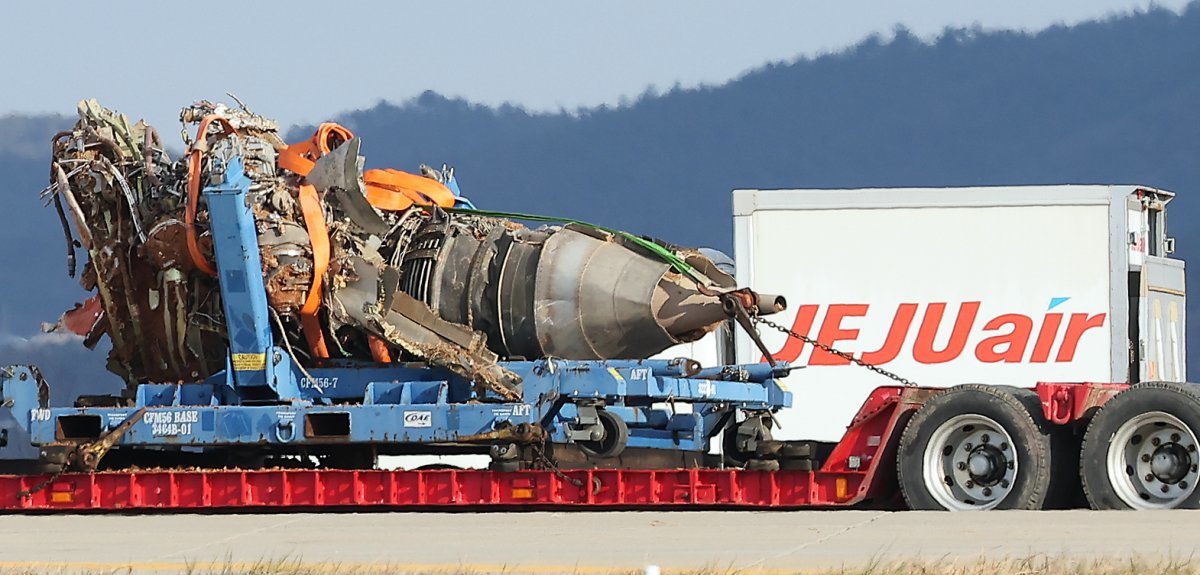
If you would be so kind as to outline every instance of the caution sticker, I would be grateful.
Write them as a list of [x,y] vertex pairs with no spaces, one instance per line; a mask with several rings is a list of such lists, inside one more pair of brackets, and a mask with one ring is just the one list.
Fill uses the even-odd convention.
[[232,363],[234,371],[260,371],[265,369],[266,365],[266,353],[234,353],[232,356]]

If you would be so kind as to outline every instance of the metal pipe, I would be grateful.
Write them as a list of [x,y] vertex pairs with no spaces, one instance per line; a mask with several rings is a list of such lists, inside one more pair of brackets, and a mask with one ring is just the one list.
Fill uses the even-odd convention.
[[53,194],[53,200],[56,212],[63,230],[64,236],[66,240],[66,256],[68,273],[69,277],[75,278],[77,264],[75,250],[75,241],[71,232],[62,204],[61,197],[57,194]]
[[52,164],[58,186],[58,193],[62,195],[71,211],[76,221],[76,227],[79,233],[81,242],[83,247],[90,250],[92,242],[91,232],[83,212],[76,199],[71,189],[70,184],[65,172],[57,162]]

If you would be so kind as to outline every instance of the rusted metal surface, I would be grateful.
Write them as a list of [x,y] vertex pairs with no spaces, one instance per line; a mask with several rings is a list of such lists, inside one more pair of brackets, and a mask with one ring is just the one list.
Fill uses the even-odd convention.
[[92,472],[97,470],[101,461],[108,452],[132,426],[139,422],[145,413],[146,408],[142,407],[129,416],[120,424],[95,441],[78,446],[75,450],[75,455],[70,462],[71,467],[79,471]]
[[80,120],[72,131],[59,134],[53,141],[52,185],[47,190],[56,203],[65,204],[72,217],[74,232],[88,257],[79,280],[85,289],[98,289],[97,297],[65,315],[61,324],[67,329],[86,336],[92,345],[105,333],[114,341],[108,367],[130,382],[195,380],[223,366],[220,314],[215,282],[208,278],[191,277],[179,257],[170,255],[172,241],[161,233],[175,217],[182,195],[181,182],[171,180],[173,168],[155,135],[142,123],[134,124],[88,100],[79,105]]
[[209,214],[197,191],[208,183],[210,166],[238,155],[246,165],[269,305],[276,316],[276,341],[286,340],[302,365],[316,365],[326,358],[396,361],[422,360],[451,369],[506,398],[520,397],[520,379],[497,364],[500,359],[553,356],[569,359],[645,358],[679,342],[696,340],[728,317],[728,296],[761,313],[778,311],[783,302],[735,288],[733,279],[697,251],[665,247],[690,268],[688,272],[626,237],[578,224],[530,229],[511,220],[441,209],[418,193],[389,196],[363,182],[389,177],[407,183],[439,181],[443,173],[424,169],[421,176],[392,171],[364,178],[358,140],[340,126],[325,123],[311,142],[285,145],[274,121],[246,110],[202,101],[181,110],[181,122],[198,126],[183,158],[172,160],[155,130],[90,101],[80,102],[76,127],[54,136],[50,186],[43,193],[59,212],[68,246],[68,273],[77,274],[76,250],[87,252],[79,282],[97,295],[66,314],[56,327],[84,335],[92,346],[105,334],[113,343],[109,367],[129,383],[197,381],[225,367],[227,341],[219,289],[212,265]]

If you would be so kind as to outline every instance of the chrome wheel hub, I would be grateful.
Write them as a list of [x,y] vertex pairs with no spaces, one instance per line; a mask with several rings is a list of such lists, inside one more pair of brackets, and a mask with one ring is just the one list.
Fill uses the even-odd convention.
[[923,471],[925,483],[932,497],[945,508],[951,510],[975,510],[990,509],[998,506],[1011,491],[1018,472],[1017,458],[1012,439],[1006,430],[995,421],[982,415],[966,414],[952,418],[941,425],[932,433],[923,458]]
[[1106,460],[1108,476],[1116,494],[1124,503],[1135,509],[1160,509],[1177,507],[1195,491],[1197,481],[1200,477],[1200,456],[1197,452],[1198,440],[1191,428],[1171,414],[1156,411],[1142,414],[1130,419],[1119,427],[1109,444]]

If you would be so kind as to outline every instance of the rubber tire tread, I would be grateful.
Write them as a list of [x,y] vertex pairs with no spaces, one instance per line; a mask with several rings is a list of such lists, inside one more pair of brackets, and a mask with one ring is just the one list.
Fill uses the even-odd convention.
[[[606,437],[599,442],[577,442],[578,446],[586,455],[596,458],[615,458],[623,452],[628,443],[629,435],[629,430],[627,425],[621,417],[599,408],[597,414],[606,432]],[[614,440],[607,435],[615,431],[617,435]],[[608,448],[603,447],[605,443],[609,443]]]
[[744,468],[748,470],[767,471],[777,471],[781,469],[781,463],[777,460],[755,459],[750,459]]
[[[1107,456],[1108,446],[1120,426],[1134,416],[1151,411],[1161,411],[1175,416],[1192,428],[1193,433],[1200,437],[1200,393],[1193,389],[1191,384],[1182,384],[1171,382],[1145,382],[1131,386],[1105,403],[1092,419],[1085,433],[1081,449],[1079,472],[1084,493],[1091,508],[1098,510],[1127,510],[1132,508],[1117,495],[1107,474]],[[1200,509],[1200,488],[1198,488],[1178,507],[1185,509]]]
[[1034,390],[1012,386],[999,385],[994,387],[1009,393],[1024,405],[1031,418],[1043,433],[1050,437],[1050,481],[1047,497],[1042,509],[1067,509],[1087,505],[1082,496],[1078,470],[1079,466],[1080,441],[1070,427],[1051,424],[1046,418],[1040,397]]
[[898,482],[904,499],[912,510],[945,510],[933,497],[924,482],[924,452],[935,429],[956,415],[975,414],[990,418],[1005,428],[1014,443],[1014,449],[1017,453],[1019,473],[1009,494],[995,509],[1039,510],[1043,508],[1049,494],[1051,470],[1050,437],[1034,420],[1025,404],[1011,390],[1016,388],[978,384],[963,384],[945,390],[931,398],[915,413],[906,426],[899,440],[897,458]]
[[784,444],[780,449],[779,456],[782,459],[811,459],[813,456],[813,450],[811,445],[807,443],[795,444]]

